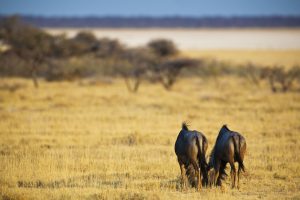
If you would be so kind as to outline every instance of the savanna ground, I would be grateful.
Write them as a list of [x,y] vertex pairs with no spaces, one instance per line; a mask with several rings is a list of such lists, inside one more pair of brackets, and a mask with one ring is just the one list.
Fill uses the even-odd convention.
[[[19,84],[23,87],[13,92],[1,87],[0,94],[0,192],[2,199],[200,199],[281,199],[287,198],[300,199],[300,123],[300,91],[293,91],[286,93],[272,93],[265,81],[256,87],[245,79],[227,76],[216,80],[195,78],[179,80],[172,91],[165,91],[161,85],[143,84],[136,95],[127,91],[123,80],[117,79],[89,80],[49,83],[42,81],[39,89],[34,89],[30,80],[20,79],[1,79],[1,85]],[[174,144],[181,127],[181,121],[189,121],[191,129],[201,130],[209,138],[209,153],[222,124],[227,124],[231,129],[241,132],[247,140],[247,153],[245,159],[246,173],[242,174],[240,190],[230,188],[230,177],[227,178],[223,188],[204,188],[199,192],[192,189],[182,191],[180,185],[180,171],[174,151]],[[297,53],[295,59],[300,57]],[[281,64],[286,64],[283,59]]]
[[183,56],[187,56],[193,58],[199,58],[215,59],[219,61],[227,62],[235,64],[244,64],[249,62],[260,65],[265,66],[283,65],[285,68],[289,68],[296,64],[300,64],[300,50],[296,49],[294,50],[290,49],[272,50],[250,50],[252,49],[247,50],[243,49],[237,50],[232,49],[230,50],[218,49],[220,50],[187,50],[182,53]]

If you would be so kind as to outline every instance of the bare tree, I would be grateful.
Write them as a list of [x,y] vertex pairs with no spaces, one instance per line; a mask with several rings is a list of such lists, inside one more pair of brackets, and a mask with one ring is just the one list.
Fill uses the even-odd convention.
[[[290,89],[292,85],[295,80],[300,79],[300,67],[296,65],[295,66],[290,69],[291,70],[286,71],[283,66],[266,67],[262,70],[262,74],[261,77],[263,78],[267,78],[269,81],[270,87],[273,92],[277,92],[280,91],[280,87],[282,92],[286,92]],[[279,88],[278,86],[279,84]]]
[[244,74],[243,74],[249,81],[255,85],[259,86],[258,85],[260,84],[262,69],[263,69],[262,67],[249,62],[249,63],[246,64],[244,70]]

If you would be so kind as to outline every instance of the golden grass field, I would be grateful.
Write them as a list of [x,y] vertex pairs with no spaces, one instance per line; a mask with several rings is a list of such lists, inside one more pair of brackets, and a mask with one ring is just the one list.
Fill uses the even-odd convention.
[[288,68],[294,66],[292,65],[300,64],[300,50],[293,50],[289,49],[285,50],[253,50],[249,49],[249,50],[242,49],[238,50],[232,49],[228,49],[224,50],[220,49],[219,50],[213,49],[215,50],[188,50],[183,52],[182,55],[187,56],[193,58],[201,58],[216,59],[220,61],[231,62],[234,64],[243,64],[249,62],[262,65],[269,66],[278,65],[282,65]]
[[[138,94],[129,93],[123,81],[118,79],[97,81],[83,80],[79,81],[48,83],[41,80],[39,89],[34,89],[30,80],[20,79],[1,79],[0,85],[18,84],[24,86],[13,93],[2,88],[0,94],[0,196],[5,199],[174,199],[300,199],[300,93],[295,91],[284,93],[272,93],[265,82],[258,86],[251,85],[247,80],[234,77],[222,77],[217,83],[213,80],[204,80],[199,78],[181,79],[171,91],[167,91],[159,84],[142,84]],[[224,123],[230,128],[243,134],[247,141],[247,151],[244,163],[247,171],[241,175],[240,190],[230,188],[230,177],[227,178],[223,188],[204,188],[199,192],[193,189],[182,191],[180,185],[180,171],[174,151],[174,144],[183,121],[188,121],[191,128],[201,131],[206,135],[209,141],[209,153],[213,145],[219,130]]]

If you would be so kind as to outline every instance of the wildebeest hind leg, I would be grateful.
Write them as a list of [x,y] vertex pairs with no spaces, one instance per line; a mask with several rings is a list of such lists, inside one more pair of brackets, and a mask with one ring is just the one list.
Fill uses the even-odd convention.
[[198,164],[195,160],[191,160],[191,162],[196,172],[197,182],[197,188],[198,190],[201,189],[202,186],[201,181],[201,176],[200,169]]
[[204,164],[201,164],[200,166],[201,174],[203,178],[202,184],[203,186],[207,186],[208,184],[208,177],[207,170]]
[[240,175],[241,169],[240,164],[238,168],[237,181],[237,187],[239,190],[239,185]]
[[220,161],[216,161],[215,163],[213,177],[213,183],[216,187],[217,183],[217,181],[219,177],[220,173],[219,174],[220,166]]
[[218,186],[222,186],[222,177],[223,179],[226,174],[224,174],[226,166],[227,163],[223,161],[221,161],[219,172],[219,178],[218,176],[216,185]]
[[179,164],[181,172],[182,184],[182,188],[185,189],[186,189],[187,185],[187,181],[186,170],[184,165],[183,162],[182,163],[180,159],[178,159]]
[[236,171],[235,167],[234,162],[230,162],[231,170],[231,174],[232,188],[236,187],[235,186],[236,178]]

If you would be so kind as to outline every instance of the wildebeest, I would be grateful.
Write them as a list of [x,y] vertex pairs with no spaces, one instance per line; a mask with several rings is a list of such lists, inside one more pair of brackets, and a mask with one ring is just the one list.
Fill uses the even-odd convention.
[[[187,182],[187,177],[191,175],[191,173],[196,175],[197,180],[196,185],[197,189],[201,189],[203,183],[205,186],[208,182],[207,173],[207,164],[205,156],[207,150],[208,144],[206,137],[201,133],[195,130],[191,131],[188,128],[186,123],[182,123],[182,130],[180,131],[175,144],[175,153],[176,153],[181,172],[182,182],[183,188],[186,188]],[[202,175],[203,179],[201,182],[201,176]]]
[[231,169],[231,176],[232,188],[236,187],[235,186],[236,180],[236,169],[234,163],[238,162],[237,186],[239,189],[239,178],[241,170],[245,171],[243,162],[246,149],[246,141],[244,137],[240,133],[232,131],[225,125],[223,125],[216,140],[215,145],[211,153],[208,165],[209,175],[209,185],[216,185],[221,186],[221,182],[227,175],[225,171],[226,165],[228,163],[230,163]]

